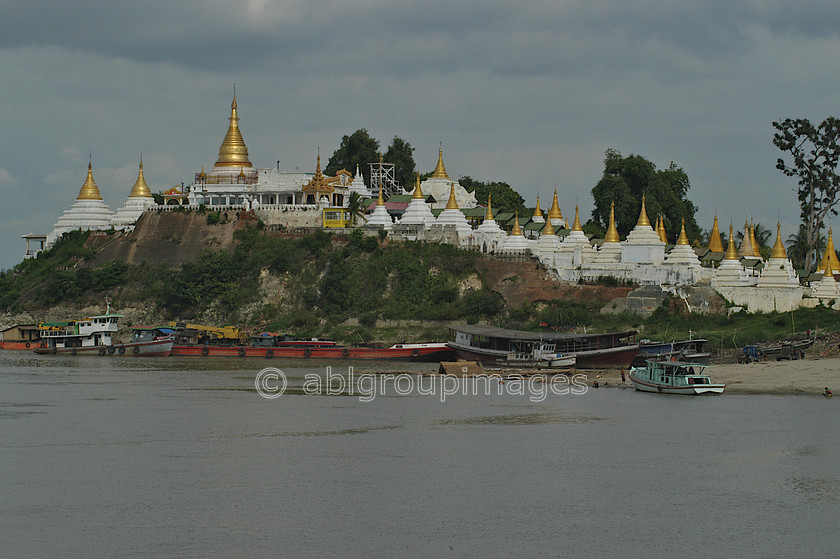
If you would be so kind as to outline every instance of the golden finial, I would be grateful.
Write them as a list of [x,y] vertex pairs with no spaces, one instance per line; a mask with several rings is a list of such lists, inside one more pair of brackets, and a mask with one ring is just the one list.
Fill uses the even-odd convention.
[[555,235],[555,231],[551,223],[550,219],[546,219],[548,220],[545,220],[545,224],[541,232],[541,235]]
[[92,156],[89,160],[89,164],[88,168],[87,177],[83,185],[77,198],[77,200],[102,200],[100,192],[92,176]]
[[437,164],[433,172],[430,176],[430,178],[437,178],[448,179],[450,178],[447,173],[443,163],[442,154],[442,142],[439,151],[439,156]]
[[739,255],[735,247],[734,234],[734,229],[732,223],[730,223],[730,231],[728,243],[728,247],[723,260],[733,260],[738,261],[740,260]]
[[690,246],[686,233],[685,228],[685,220],[683,216],[682,220],[681,231],[676,243],[678,245],[683,245]]
[[552,205],[548,213],[548,219],[563,219],[562,213],[558,203],[557,191],[555,188],[554,195]]
[[720,232],[719,232],[717,215],[715,214],[713,226],[710,237],[709,245],[708,247],[711,252],[725,252],[721,241]]
[[579,210],[577,204],[576,206],[574,223],[573,224],[572,231],[583,231],[580,223],[579,216]]
[[487,209],[486,210],[485,216],[484,220],[494,220],[493,215],[491,207],[491,193],[488,193]]
[[739,248],[739,255],[747,257],[754,257],[754,252],[752,248],[752,245],[749,227],[749,221],[745,220],[745,225],[742,240],[741,246]]
[[522,234],[518,219],[518,212],[516,212],[514,225],[511,234],[511,236],[522,236]]
[[534,209],[533,217],[541,217],[542,213],[540,207],[539,198],[539,194],[537,197],[535,211]]
[[645,194],[643,194],[640,214],[637,222],[636,227],[644,226],[651,227],[648,217],[646,213],[645,204]]
[[658,234],[661,241],[667,244],[668,242],[667,234],[664,225],[664,217],[660,215],[658,222]]
[[201,171],[199,176],[202,177],[206,177],[206,174],[203,165],[202,166]]
[[781,259],[786,259],[787,257],[786,251],[782,242],[781,237],[780,226],[780,222],[777,222],[777,235],[775,243],[772,250],[770,258]]
[[759,250],[759,246],[757,240],[755,236],[755,229],[754,224],[752,219],[750,225],[750,239],[753,251],[753,255],[756,257],[761,258],[761,255]]
[[828,239],[824,255],[817,270],[818,272],[823,271],[826,266],[830,266],[832,270],[836,270],[840,273],[840,261],[838,261],[834,247],[832,229],[830,226],[829,230]]
[[414,192],[412,198],[417,199],[425,200],[425,198],[420,185],[419,173],[416,173],[415,176],[416,177],[415,182],[415,187]]
[[608,229],[605,238],[605,242],[620,242],[620,238],[615,225],[614,208],[614,202],[615,201],[611,202],[611,206]]
[[383,196],[383,190],[381,182],[380,183],[379,188],[379,192],[378,197],[377,206],[384,206],[385,204]]
[[459,208],[455,195],[454,187],[454,183],[455,182],[451,183],[450,195],[445,209],[453,209],[458,210]]
[[248,157],[248,151],[238,125],[239,119],[237,111],[237,105],[234,86],[234,93],[233,100],[231,104],[231,114],[229,118],[230,123],[227,132],[219,150],[218,160],[215,165],[219,167],[251,167],[252,165]]
[[153,196],[144,178],[143,169],[142,153],[140,158],[138,177],[130,192],[129,197],[143,197],[152,198]]

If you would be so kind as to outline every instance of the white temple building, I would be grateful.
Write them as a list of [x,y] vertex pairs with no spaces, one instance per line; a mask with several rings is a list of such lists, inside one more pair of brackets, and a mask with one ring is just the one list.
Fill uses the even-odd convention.
[[432,205],[432,209],[440,209],[444,207],[443,200],[448,198],[451,189],[454,189],[456,201],[459,207],[467,209],[477,207],[478,203],[473,192],[467,192],[458,182],[451,179],[448,174],[443,163],[442,146],[439,150],[439,157],[435,168],[431,175],[421,183],[423,192],[427,193],[433,197],[435,201]]
[[137,179],[131,190],[127,199],[123,206],[117,210],[111,221],[114,228],[118,230],[132,230],[136,222],[145,210],[149,208],[157,205],[151,191],[144,178],[142,156],[141,159]]
[[428,228],[435,223],[435,218],[428,203],[426,203],[424,194],[419,179],[419,175],[417,175],[413,196],[400,219],[400,225],[419,225]]
[[392,229],[393,221],[386,208],[385,203],[383,198],[382,187],[380,186],[377,203],[373,212],[369,216],[365,224],[366,227],[375,228],[380,228],[389,231]]
[[492,196],[488,193],[488,201],[484,219],[480,225],[476,228],[474,233],[477,245],[484,252],[494,252],[501,244],[507,236],[495,220],[492,208]]
[[562,241],[557,249],[557,253],[555,265],[560,266],[564,265],[574,268],[580,267],[593,262],[597,254],[596,250],[592,247],[589,239],[583,231],[579,219],[579,208],[576,206],[574,223],[570,232]]
[[532,248],[536,248],[536,242],[527,240],[522,233],[517,213],[511,233],[505,238],[497,248],[497,252],[501,254],[516,255],[530,255]]
[[457,233],[459,245],[471,245],[475,239],[472,228],[458,205],[455,190],[454,183],[450,187],[450,195],[446,207],[438,216],[434,226],[439,226],[443,228],[454,228]]
[[111,222],[113,214],[103,200],[92,174],[92,163],[89,162],[87,177],[73,205],[62,214],[55,223],[52,231],[47,235],[45,247],[49,249],[62,234],[73,230],[108,230],[112,228]]

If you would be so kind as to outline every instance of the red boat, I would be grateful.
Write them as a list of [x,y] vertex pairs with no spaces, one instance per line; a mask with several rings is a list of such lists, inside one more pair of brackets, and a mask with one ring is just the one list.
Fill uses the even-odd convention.
[[236,357],[289,358],[319,360],[324,359],[368,360],[408,360],[430,362],[436,362],[452,358],[456,353],[445,343],[432,343],[398,344],[385,348],[360,346],[356,347],[341,346],[332,341],[314,340],[297,340],[286,342],[281,342],[275,346],[256,347],[199,345],[174,345],[171,351],[170,356],[219,357]]

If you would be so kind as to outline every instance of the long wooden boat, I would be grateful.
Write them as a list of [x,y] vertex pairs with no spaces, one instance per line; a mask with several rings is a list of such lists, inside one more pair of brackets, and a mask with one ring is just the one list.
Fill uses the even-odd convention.
[[708,340],[701,338],[692,338],[694,339],[668,342],[655,342],[648,340],[641,340],[639,344],[639,352],[634,360],[632,364],[641,367],[646,365],[647,360],[652,359],[661,360],[672,360],[708,364],[711,354],[703,349]]
[[257,357],[270,359],[277,358],[287,358],[317,360],[325,359],[364,360],[408,360],[426,362],[446,361],[454,357],[455,352],[444,343],[406,343],[393,345],[389,347],[343,346],[332,341],[318,340],[313,341],[297,340],[293,342],[285,342],[269,347],[190,345],[174,345],[171,352],[171,356],[208,357]]
[[702,364],[676,361],[661,361],[650,359],[644,367],[632,367],[628,376],[636,389],[640,391],[688,395],[715,394],[723,393],[726,384],[712,383],[709,377],[703,373],[706,366]]
[[631,342],[637,332],[631,331],[595,334],[543,333],[506,329],[484,325],[463,325],[450,327],[450,336],[449,347],[457,351],[459,358],[503,366],[511,366],[511,362],[517,360],[516,356],[532,354],[547,344],[553,344],[554,353],[559,357],[569,358],[574,356],[576,368],[595,369],[628,368],[639,350],[639,345]]

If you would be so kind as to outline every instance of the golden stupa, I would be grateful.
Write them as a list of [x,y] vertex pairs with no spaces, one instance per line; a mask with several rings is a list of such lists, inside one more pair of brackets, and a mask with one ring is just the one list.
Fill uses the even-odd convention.
[[830,226],[828,239],[825,252],[817,270],[817,272],[823,272],[825,269],[828,264],[832,271],[836,271],[840,274],[840,262],[838,259],[834,248],[832,228]]
[[253,167],[248,156],[248,151],[238,125],[239,119],[237,111],[237,105],[235,91],[231,105],[231,115],[229,118],[229,126],[227,132],[219,150],[218,158],[215,164],[216,167]]
[[558,219],[562,220],[563,218],[561,210],[558,203],[557,191],[555,189],[553,201],[548,213],[548,219]]
[[454,185],[452,182],[450,190],[450,195],[445,209],[454,209],[458,211],[459,207],[455,196]]
[[[686,234],[685,227],[685,221],[683,216],[682,220],[681,231],[676,243],[676,245],[690,245]],[[663,227],[663,233],[664,231],[664,225]]]
[[713,252],[724,252],[724,247],[723,247],[719,231],[717,215],[715,215],[714,220],[712,231],[711,231],[708,249]]
[[437,164],[434,170],[429,178],[451,179],[450,178],[447,173],[443,162],[442,155],[442,145],[439,149],[439,156]]
[[777,235],[775,243],[772,249],[770,258],[777,259],[787,259],[787,254],[781,239],[780,222],[777,222]]
[[536,202],[536,206],[533,215],[533,217],[542,217],[543,215],[540,207],[539,196],[537,196]]
[[76,200],[102,200],[100,192],[92,176],[92,162],[90,160],[89,162],[87,177],[85,181]]
[[605,236],[605,242],[615,243],[620,242],[620,238],[615,225],[614,206],[614,200],[611,205],[608,229]]
[[574,231],[583,231],[580,223],[579,216],[579,209],[577,205],[576,205],[574,222],[571,230]]
[[425,200],[425,197],[422,191],[419,177],[419,173],[415,173],[415,187],[412,198],[415,199]]
[[152,198],[153,195],[144,178],[142,156],[140,158],[138,177],[128,197],[141,197]]
[[740,261],[740,257],[737,250],[735,246],[734,235],[734,228],[732,222],[730,225],[730,232],[728,242],[728,247],[724,256],[724,260],[731,260]]
[[486,221],[493,220],[493,215],[491,205],[491,193],[488,193],[488,198],[486,211],[484,220],[485,219]]
[[511,232],[511,236],[522,236],[522,232],[519,224],[518,217],[518,212],[516,212],[515,217],[515,221]]

